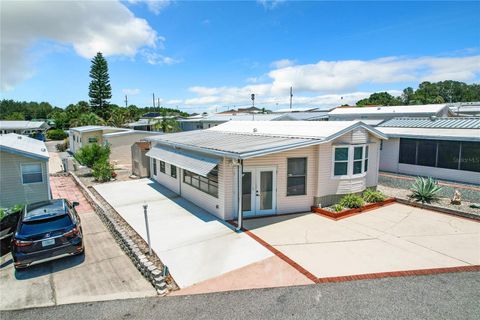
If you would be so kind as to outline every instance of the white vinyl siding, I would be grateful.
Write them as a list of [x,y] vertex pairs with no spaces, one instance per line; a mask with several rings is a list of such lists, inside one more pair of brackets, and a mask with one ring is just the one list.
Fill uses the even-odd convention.
[[[49,182],[47,170],[48,161],[37,160],[18,155],[0,151],[0,191],[0,207],[9,207],[18,204],[23,204],[49,200]],[[37,183],[23,184],[21,164],[40,164],[42,171],[42,183]]]

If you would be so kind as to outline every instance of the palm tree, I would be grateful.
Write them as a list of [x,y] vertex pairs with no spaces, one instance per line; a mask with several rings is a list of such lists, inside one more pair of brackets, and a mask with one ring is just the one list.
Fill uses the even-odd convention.
[[70,121],[70,127],[74,127],[92,125],[104,125],[105,121],[94,113],[85,113],[78,116],[80,117],[75,118]]
[[177,121],[173,118],[168,118],[165,110],[162,113],[162,119],[154,124],[153,123],[154,130],[159,130],[165,133],[170,133],[177,132],[181,131],[180,126],[178,121]]

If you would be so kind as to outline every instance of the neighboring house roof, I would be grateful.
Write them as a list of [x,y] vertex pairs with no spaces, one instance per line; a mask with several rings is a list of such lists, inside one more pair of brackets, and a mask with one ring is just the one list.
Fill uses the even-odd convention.
[[108,133],[103,134],[103,137],[107,138],[110,137],[122,136],[135,135],[142,135],[149,134],[153,136],[154,135],[165,134],[162,132],[151,131],[137,130],[133,130],[129,129],[125,131],[124,131]]
[[379,125],[379,127],[397,127],[420,128],[444,128],[467,129],[480,129],[480,117],[460,117],[438,118],[427,117],[419,118],[415,118],[408,117],[404,118],[395,118],[387,121]]
[[363,107],[344,107],[336,108],[329,112],[329,115],[339,116],[358,115],[360,116],[365,115],[395,115],[397,114],[402,115],[429,114],[436,114],[442,111],[443,109],[448,108],[446,104],[431,104],[427,105],[415,105],[393,106],[385,106]]
[[0,150],[7,152],[21,155],[27,157],[44,160],[48,160],[49,156],[45,143],[39,140],[20,135],[13,133],[8,134],[0,135]]
[[381,131],[391,137],[397,137],[427,139],[449,140],[462,141],[480,141],[480,117],[470,117],[468,118],[396,118],[389,120],[377,127]]
[[35,121],[11,120],[13,121],[7,120],[0,120],[0,129],[5,130],[37,130],[48,129],[49,127],[47,123],[43,121]]
[[480,102],[469,102],[467,103],[459,103],[449,104],[449,107],[452,112],[457,115],[463,115],[461,114],[472,115],[480,115]]
[[305,107],[301,108],[287,108],[275,110],[271,111],[274,113],[285,113],[304,112],[313,112],[317,110],[320,111],[325,111],[325,109],[321,110],[318,109],[320,108],[314,107]]
[[279,117],[283,115],[275,114],[239,114],[233,115],[219,114],[215,114],[198,119],[179,119],[178,122],[217,122],[238,121],[270,121]]
[[281,115],[278,117],[273,120],[275,121],[312,121],[328,119],[328,112],[291,112],[293,113],[288,113]]
[[323,143],[328,142],[354,129],[363,128],[382,139],[386,139],[385,135],[377,130],[360,122],[348,121],[323,122],[297,121],[276,122],[266,121],[231,121],[209,129],[197,131],[190,131],[145,138],[147,140],[165,145],[178,147],[220,156],[225,156],[239,159],[243,159]]
[[114,127],[106,126],[101,126],[92,125],[88,126],[85,126],[70,128],[70,130],[80,132],[87,132],[105,130],[110,130],[123,131],[130,130],[130,129]]

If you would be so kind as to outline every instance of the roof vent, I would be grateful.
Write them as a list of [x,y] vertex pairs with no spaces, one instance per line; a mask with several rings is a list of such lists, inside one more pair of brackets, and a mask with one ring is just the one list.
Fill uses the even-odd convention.
[[43,152],[46,152],[46,149],[45,148],[41,148],[42,153]]
[[381,110],[381,107],[377,107],[377,110]]
[[258,131],[257,128],[253,128],[253,132],[256,133]]
[[22,139],[22,136],[20,135],[16,138],[21,139]]
[[432,121],[434,121],[438,118],[435,116],[431,116],[430,119]]

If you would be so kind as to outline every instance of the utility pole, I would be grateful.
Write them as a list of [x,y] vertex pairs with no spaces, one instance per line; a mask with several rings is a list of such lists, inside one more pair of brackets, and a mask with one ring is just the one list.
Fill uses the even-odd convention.
[[153,108],[155,108],[155,95],[156,94],[152,93],[153,97]]
[[293,87],[290,87],[290,109],[292,109],[292,105],[293,91]]
[[252,107],[255,107],[254,102],[255,98],[255,94],[252,93],[251,96],[252,103]]
[[125,96],[125,106],[127,109],[128,105],[128,98],[126,94]]
[[161,107],[160,100],[160,98],[157,98],[157,106],[160,107]]

